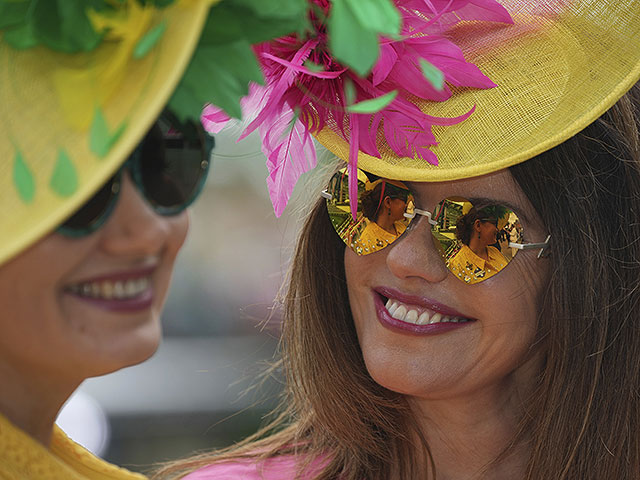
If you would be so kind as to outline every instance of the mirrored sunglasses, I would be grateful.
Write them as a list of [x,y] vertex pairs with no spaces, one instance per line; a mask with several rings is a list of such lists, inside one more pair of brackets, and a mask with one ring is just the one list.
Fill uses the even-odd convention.
[[174,130],[165,120],[158,120],[115,175],[111,178],[82,206],[60,225],[57,231],[65,236],[78,237],[93,233],[105,223],[115,208],[121,187],[125,168],[129,173],[131,178],[139,191],[156,213],[166,216],[177,215],[187,208],[196,199],[205,183],[209,168],[209,160],[214,140],[200,128],[192,124],[182,131]]
[[508,206],[497,203],[476,203],[461,197],[448,197],[440,201],[431,212],[417,208],[413,193],[403,182],[376,177],[361,170],[357,169],[358,181],[357,213],[354,221],[351,211],[352,200],[349,196],[349,179],[345,168],[333,175],[326,190],[321,193],[325,199],[330,220],[336,232],[346,245],[358,255],[366,255],[384,249],[401,237],[418,215],[427,217],[434,245],[450,272],[467,284],[479,283],[502,271],[520,250],[538,249],[538,259],[549,245],[550,234],[543,243],[525,243],[523,227],[517,214]]

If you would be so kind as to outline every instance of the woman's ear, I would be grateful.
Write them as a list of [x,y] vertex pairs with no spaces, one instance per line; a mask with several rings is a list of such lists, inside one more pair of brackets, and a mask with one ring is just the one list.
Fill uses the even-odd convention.
[[388,196],[386,196],[383,201],[383,203],[384,207],[389,208],[391,207],[391,198]]
[[481,231],[481,221],[478,219],[477,218],[474,222],[474,227],[473,225],[474,231],[479,232]]

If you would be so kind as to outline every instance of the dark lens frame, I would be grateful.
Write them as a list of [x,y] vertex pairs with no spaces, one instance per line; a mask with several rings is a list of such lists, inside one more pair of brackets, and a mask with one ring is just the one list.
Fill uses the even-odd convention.
[[201,154],[199,163],[200,167],[200,174],[195,184],[193,189],[185,200],[173,206],[167,206],[160,204],[155,197],[155,192],[146,187],[144,179],[142,155],[143,155],[144,141],[137,147],[124,165],[129,169],[132,179],[146,200],[156,213],[163,216],[171,216],[179,214],[191,205],[200,194],[206,182],[210,168],[210,158],[214,145],[214,139],[200,128],[197,131]]
[[[201,152],[200,167],[200,173],[193,189],[186,200],[174,206],[167,207],[157,203],[153,192],[149,191],[145,186],[141,157],[144,143],[148,139],[148,135],[144,138],[114,175],[88,200],[64,221],[56,230],[60,234],[72,238],[79,238],[93,233],[103,226],[112,213],[116,206],[121,187],[123,170],[128,169],[132,180],[145,200],[157,214],[165,216],[178,215],[192,204],[204,188],[210,167],[210,158],[214,145],[214,138],[204,132],[200,126],[192,129],[197,134]],[[99,197],[104,194],[105,189],[109,189],[109,195],[105,201]],[[96,210],[90,216],[87,212],[92,210]],[[79,219],[82,215],[86,216],[80,223]],[[82,224],[82,226],[74,225],[74,221]]]
[[[109,179],[96,193],[58,227],[56,231],[65,236],[73,238],[79,238],[90,234],[98,230],[106,221],[110,216],[117,205],[117,201],[121,187],[122,177],[122,169],[119,169],[114,176]],[[87,220],[83,220],[84,226],[73,226],[74,220],[84,215],[85,210],[94,208],[98,212],[90,216]],[[102,206],[97,208],[97,203],[102,192],[108,189],[110,194]]]

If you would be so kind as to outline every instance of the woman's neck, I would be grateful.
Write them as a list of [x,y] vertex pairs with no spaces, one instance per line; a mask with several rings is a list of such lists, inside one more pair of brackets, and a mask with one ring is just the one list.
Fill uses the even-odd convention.
[[0,359],[0,385],[2,385],[2,394],[0,398],[0,413],[7,418],[10,422],[46,447],[50,444],[55,420],[60,409],[80,383],[71,381],[61,382],[46,375],[18,371],[12,368]]
[[395,224],[391,217],[387,212],[384,212],[378,216],[375,223],[381,228],[389,233],[394,234],[392,235],[397,235],[397,230],[396,232]]
[[510,480],[524,477],[528,456],[526,444],[521,440],[516,444],[502,457],[516,437],[523,411],[524,392],[508,391],[501,392],[495,388],[480,392],[470,392],[467,397],[449,398],[434,400],[411,398],[410,402],[429,445],[436,468],[437,480]]
[[488,260],[488,250],[486,244],[476,237],[472,236],[469,242],[469,248],[479,257],[485,260]]

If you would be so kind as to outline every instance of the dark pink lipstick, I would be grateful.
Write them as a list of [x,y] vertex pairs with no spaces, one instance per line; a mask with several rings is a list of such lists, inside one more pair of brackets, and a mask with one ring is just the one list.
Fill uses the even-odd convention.
[[[459,312],[452,308],[427,298],[423,297],[405,294],[397,290],[386,287],[378,287],[374,289],[374,302],[378,319],[383,326],[397,332],[402,333],[416,335],[434,335],[465,327],[474,323],[475,319],[469,317]],[[404,304],[418,307],[444,316],[461,318],[466,320],[461,322],[442,322],[420,325],[394,318],[386,308],[385,303],[389,297]]]

